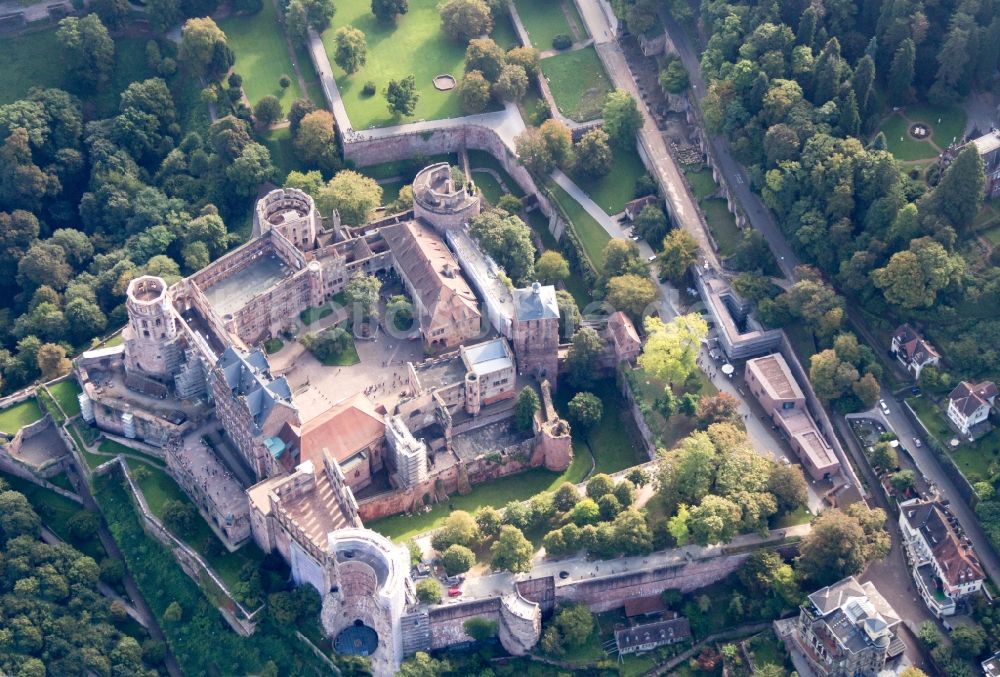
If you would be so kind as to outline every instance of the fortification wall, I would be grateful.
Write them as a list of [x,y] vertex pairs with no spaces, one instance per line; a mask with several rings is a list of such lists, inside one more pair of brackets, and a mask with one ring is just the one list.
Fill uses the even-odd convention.
[[499,624],[501,601],[499,597],[485,599],[435,607],[429,610],[429,616],[431,635],[430,649],[439,649],[473,640],[465,631],[464,623],[474,618],[479,618]]
[[[660,566],[648,570],[569,582],[555,588],[556,600],[560,602],[569,601],[586,604],[593,612],[603,612],[623,606],[626,599],[660,594],[667,589],[676,589],[684,593],[699,589],[724,578],[738,569],[749,555],[732,555],[667,566]],[[608,561],[607,566],[612,567],[614,563]]]
[[540,190],[527,170],[517,162],[517,158],[493,129],[475,124],[469,124],[461,127],[451,127],[430,131],[405,133],[388,137],[370,138],[362,134],[353,134],[343,140],[345,160],[352,160],[358,167],[408,159],[421,155],[431,155],[456,152],[463,148],[485,151],[497,159],[505,170],[525,194],[536,198],[540,210],[549,220],[549,230],[558,241],[565,230],[565,225],[552,205]]

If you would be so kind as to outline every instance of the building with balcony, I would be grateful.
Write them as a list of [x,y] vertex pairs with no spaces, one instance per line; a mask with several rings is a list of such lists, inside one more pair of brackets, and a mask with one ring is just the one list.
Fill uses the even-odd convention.
[[932,613],[939,617],[955,614],[960,600],[982,589],[985,575],[968,539],[961,535],[958,523],[945,504],[935,500],[913,499],[900,504],[899,523],[907,558],[912,568],[911,572],[921,596]]

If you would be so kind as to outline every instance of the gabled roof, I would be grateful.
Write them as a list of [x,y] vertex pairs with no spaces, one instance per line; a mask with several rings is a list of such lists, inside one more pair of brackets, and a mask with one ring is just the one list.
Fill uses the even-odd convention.
[[216,365],[221,371],[226,383],[235,398],[242,400],[247,411],[253,419],[256,433],[260,433],[265,421],[276,406],[282,405],[294,407],[291,401],[291,390],[284,376],[275,379],[271,377],[266,356],[259,348],[247,353],[242,353],[231,346],[225,350]]
[[630,346],[636,346],[641,345],[641,340],[633,323],[622,311],[617,311],[608,318],[608,329],[614,337],[616,344],[620,346],[624,349]]
[[430,318],[441,324],[451,321],[458,322],[481,316],[475,296],[460,271],[459,265],[444,241],[430,229],[417,222],[410,221],[402,224],[384,227],[380,231],[404,277],[412,284],[421,304]]
[[971,383],[964,381],[958,384],[949,395],[949,399],[963,416],[969,416],[983,406],[991,407],[998,391],[997,386],[991,381],[985,381],[978,383]]
[[984,571],[970,547],[965,546],[951,524],[944,506],[938,501],[921,501],[914,499],[901,505],[901,516],[911,529],[920,532],[931,551],[938,567],[950,585],[967,584],[985,577]]
[[902,324],[894,333],[893,340],[898,346],[898,354],[905,360],[914,364],[922,365],[940,356],[931,344],[924,339],[908,324]]

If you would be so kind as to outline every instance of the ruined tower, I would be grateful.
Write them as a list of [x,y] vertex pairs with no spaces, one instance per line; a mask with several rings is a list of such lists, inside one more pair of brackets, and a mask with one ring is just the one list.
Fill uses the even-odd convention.
[[165,281],[161,278],[147,275],[133,279],[128,286],[126,304],[129,320],[123,332],[126,371],[137,372],[165,381],[170,379],[179,367],[182,356],[177,340],[178,336],[173,311]]

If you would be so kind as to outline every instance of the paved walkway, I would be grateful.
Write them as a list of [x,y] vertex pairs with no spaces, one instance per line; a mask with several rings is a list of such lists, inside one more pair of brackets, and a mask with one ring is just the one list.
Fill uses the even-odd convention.
[[635,100],[644,122],[638,133],[640,145],[647,152],[653,174],[664,192],[670,213],[676,223],[690,233],[698,243],[704,257],[716,268],[721,267],[708,233],[708,227],[673,158],[655,121],[644,102],[621,48],[615,41],[606,17],[597,0],[578,0],[578,7],[589,32],[595,41],[595,47],[615,87],[629,92]]

